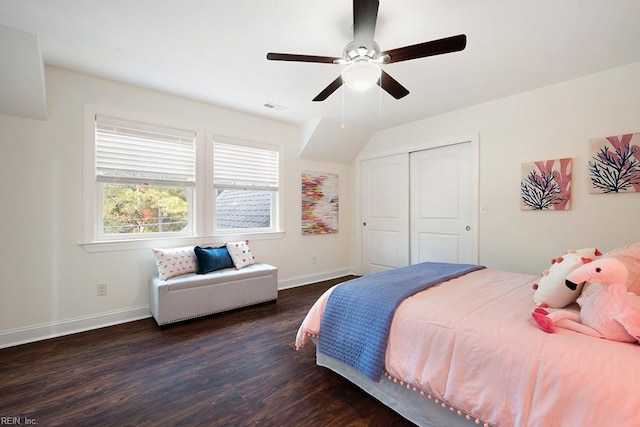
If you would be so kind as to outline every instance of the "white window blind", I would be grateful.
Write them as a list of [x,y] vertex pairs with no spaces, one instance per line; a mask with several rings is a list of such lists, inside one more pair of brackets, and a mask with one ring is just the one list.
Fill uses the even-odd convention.
[[214,143],[214,186],[230,188],[245,188],[278,191],[278,147],[267,145],[237,142],[226,139],[215,138]]
[[140,183],[154,185],[168,185],[195,186],[195,132],[154,126],[96,115],[96,179],[101,182]]

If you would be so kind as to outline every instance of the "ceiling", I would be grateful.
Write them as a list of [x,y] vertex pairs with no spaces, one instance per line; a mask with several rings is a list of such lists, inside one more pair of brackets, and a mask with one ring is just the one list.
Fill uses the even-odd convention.
[[[464,33],[468,41],[465,51],[385,65],[384,69],[411,92],[399,101],[376,88],[362,94],[341,88],[323,102],[310,101],[341,73],[342,65],[330,64],[266,61],[266,52],[277,52],[340,57],[344,46],[352,40],[352,1],[339,0],[0,0],[0,25],[36,35],[44,63],[300,125],[309,141],[321,137],[340,138],[338,128],[356,129],[348,138],[367,138],[375,131],[620,66],[640,61],[640,0],[548,0],[526,1],[502,0],[381,0],[375,37],[382,51]],[[279,110],[263,106],[269,103],[284,107]]]

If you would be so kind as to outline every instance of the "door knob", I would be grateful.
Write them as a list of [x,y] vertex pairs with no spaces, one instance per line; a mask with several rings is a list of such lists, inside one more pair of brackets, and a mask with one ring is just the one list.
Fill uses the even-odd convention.
[[467,226],[465,227],[466,231],[470,231],[471,229],[471,227],[469,226]]
[[366,226],[366,222],[362,222],[364,223],[361,225]]

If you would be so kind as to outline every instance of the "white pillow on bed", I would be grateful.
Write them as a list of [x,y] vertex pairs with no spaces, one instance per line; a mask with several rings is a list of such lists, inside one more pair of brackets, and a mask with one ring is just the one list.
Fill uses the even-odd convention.
[[623,263],[627,267],[629,274],[627,282],[627,287],[630,292],[640,295],[640,241],[626,246],[614,249],[604,254],[605,257],[615,258]]
[[534,287],[535,291],[533,297],[535,305],[547,308],[563,308],[575,301],[582,291],[582,284],[575,290],[569,289],[565,284],[565,278],[571,272],[584,264],[584,258],[594,259],[601,255],[600,251],[596,248],[585,248],[576,250],[570,250],[560,257],[554,259],[550,268],[544,272]]

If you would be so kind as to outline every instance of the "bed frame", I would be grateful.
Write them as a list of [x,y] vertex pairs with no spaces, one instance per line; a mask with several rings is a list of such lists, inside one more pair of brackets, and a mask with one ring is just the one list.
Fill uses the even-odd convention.
[[383,375],[379,383],[372,382],[357,370],[321,353],[316,350],[316,361],[317,365],[327,368],[343,377],[358,386],[366,392],[405,418],[419,426],[430,427],[468,427],[474,423],[481,424],[481,420],[476,420],[461,412],[431,397],[409,388]]

